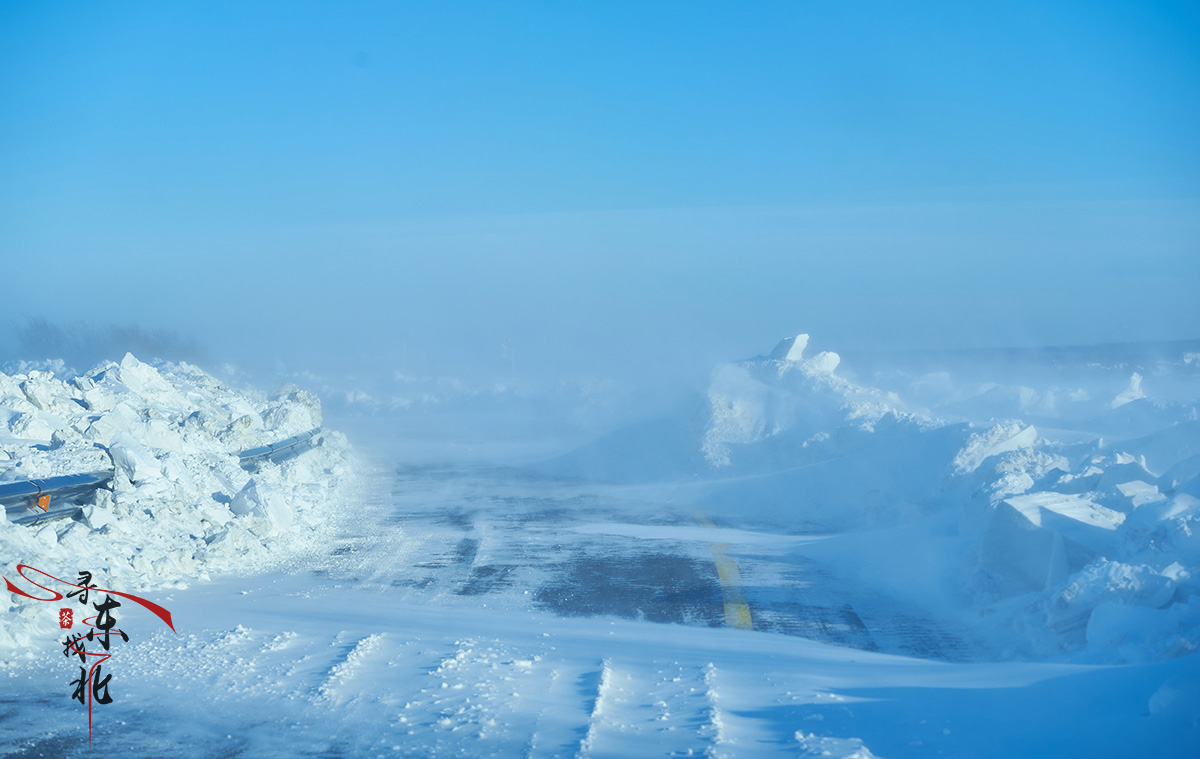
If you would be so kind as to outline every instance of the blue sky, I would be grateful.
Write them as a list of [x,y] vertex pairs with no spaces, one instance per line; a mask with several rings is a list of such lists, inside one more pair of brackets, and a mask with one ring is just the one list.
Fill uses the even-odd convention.
[[1194,3],[568,3],[6,3],[0,10],[0,270],[6,282],[0,322],[36,315],[142,324],[194,334],[221,352],[274,352],[287,359],[406,356],[435,366],[488,370],[498,367],[504,338],[522,346],[532,368],[601,373],[624,361],[701,362],[759,352],[784,335],[808,330],[827,347],[1057,343],[1198,336],[1200,265],[1200,7]]

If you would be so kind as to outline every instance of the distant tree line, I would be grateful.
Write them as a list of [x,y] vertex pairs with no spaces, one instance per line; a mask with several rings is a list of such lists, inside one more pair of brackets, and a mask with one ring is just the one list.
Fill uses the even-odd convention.
[[44,317],[28,317],[15,325],[16,355],[9,358],[26,360],[61,359],[69,366],[82,372],[105,360],[120,360],[127,351],[144,360],[156,359],[205,364],[209,353],[199,340],[168,330],[147,330],[135,324],[118,325],[79,321],[63,323],[55,323]]

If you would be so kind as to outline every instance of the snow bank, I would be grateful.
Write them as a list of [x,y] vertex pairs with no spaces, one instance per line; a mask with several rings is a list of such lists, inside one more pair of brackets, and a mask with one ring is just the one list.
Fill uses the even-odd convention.
[[[1136,372],[1109,412],[1072,421],[1059,417],[1054,435],[1064,442],[1044,438],[1022,422],[999,422],[970,437],[952,463],[961,494],[959,528],[967,545],[962,586],[980,613],[981,630],[1001,648],[1018,655],[1079,658],[1091,661],[1135,661],[1176,657],[1200,650],[1200,586],[1192,579],[1200,569],[1200,516],[1189,488],[1200,466],[1193,460],[1200,451],[1200,426],[1193,420],[1194,402],[1153,403],[1141,391],[1141,376]],[[1095,435],[1097,429],[1118,432],[1113,437]]]
[[[1157,386],[1176,388],[1176,397],[1166,402],[1147,397],[1142,371],[1128,373],[1130,364],[1108,357],[1127,380],[1124,392],[1102,391],[1112,372],[1092,382],[1092,358],[1074,371],[1064,361],[1054,369],[1078,385],[1040,390],[1011,381],[997,365],[996,382],[974,382],[967,389],[946,372],[925,372],[915,384],[923,401],[954,411],[955,418],[937,418],[898,394],[843,378],[836,353],[806,357],[808,334],[784,340],[767,356],[718,366],[710,383],[708,422],[699,445],[714,480],[688,489],[689,497],[710,511],[803,531],[848,531],[929,519],[930,545],[956,546],[961,556],[939,564],[961,566],[961,600],[980,617],[980,634],[1014,655],[1082,657],[1095,662],[1178,656],[1200,648],[1200,523],[1200,431],[1196,401],[1166,368],[1144,369]],[[893,561],[903,575],[904,552],[863,557],[879,568]],[[991,416],[998,408],[1028,412],[1040,420],[1037,427],[1025,420]],[[957,532],[953,544],[940,539],[950,530]]]
[[825,436],[848,423],[867,429],[886,414],[901,414],[899,398],[874,389],[857,385],[835,373],[841,359],[835,352],[820,352],[810,359],[802,357],[810,336],[803,334],[782,341],[769,355],[720,366],[714,372],[708,394],[710,417],[701,447],[704,457],[712,467],[725,467],[736,463],[737,448],[785,433],[791,438]]
[[[1200,586],[1192,580],[1200,569],[1200,501],[1181,489],[1180,475],[1189,472],[1188,460],[1197,443],[1196,431],[1186,421],[1142,440],[1064,444],[1038,439],[1029,447],[999,454],[992,465],[959,475],[974,495],[962,503],[964,538],[975,541],[964,566],[964,587],[990,620],[995,639],[1013,651],[1036,656],[1078,655],[1093,661],[1131,661],[1179,656],[1200,650]],[[1147,460],[1124,449],[1154,449],[1158,463],[1172,473],[1158,477],[1147,468]],[[1152,445],[1165,439],[1172,445]]]
[[[283,463],[264,462],[254,473],[242,469],[237,453],[321,427],[321,409],[315,395],[286,384],[268,396],[231,389],[199,369],[186,364],[150,366],[127,354],[119,364],[109,362],[71,380],[56,379],[53,372],[36,370],[0,377],[0,481],[20,480],[113,468],[114,479],[85,505],[79,518],[32,528],[0,523],[0,574],[17,581],[16,564],[25,563],[65,579],[89,570],[115,587],[134,592],[208,577],[211,572],[255,572],[317,541],[350,498],[354,476],[349,445],[342,435],[324,431],[318,445]],[[14,596],[0,636],[0,652],[26,647],[34,635],[44,639],[44,605]]]

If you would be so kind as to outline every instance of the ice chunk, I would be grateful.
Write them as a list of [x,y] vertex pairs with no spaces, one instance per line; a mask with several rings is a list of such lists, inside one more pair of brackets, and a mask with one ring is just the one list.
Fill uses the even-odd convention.
[[149,451],[130,435],[122,432],[115,435],[113,442],[109,449],[114,463],[128,478],[132,483],[142,483],[158,479],[163,476],[162,468],[157,460]]
[[836,369],[840,362],[840,356],[836,353],[828,351],[820,352],[810,360],[806,362],[806,368],[812,372],[819,374],[832,374]]
[[1129,482],[1121,483],[1116,486],[1122,495],[1130,499],[1135,508],[1147,504],[1165,500],[1166,496],[1160,492],[1157,486],[1151,485],[1141,480],[1134,480]]
[[730,464],[728,443],[741,444],[753,442],[760,439],[769,432],[770,412],[773,408],[770,388],[753,378],[745,367],[730,365],[719,368],[714,374],[709,393],[711,417],[701,449],[710,463],[719,466]]
[[[1046,607],[1046,626],[1057,634],[1085,628],[1093,611],[1101,603],[1117,603],[1154,609],[1169,603],[1175,589],[1175,582],[1143,565],[1130,565],[1105,559],[1097,559],[1073,577],[1064,587],[1048,600]],[[1093,631],[1093,639],[1114,640],[1114,624],[1111,615]]]
[[1067,576],[1072,565],[1082,566],[1091,556],[1074,546],[1074,555],[1068,551],[1062,535],[1033,522],[1005,501],[994,509],[979,549],[980,566],[995,576],[1002,584],[996,589],[1003,595],[1042,590],[1057,583]]
[[1003,453],[1033,446],[1037,439],[1037,430],[1032,426],[1023,427],[1018,423],[996,425],[983,432],[972,435],[955,457],[953,465],[957,472],[963,474],[975,471],[987,458]]
[[1038,590],[1057,584],[1071,571],[1079,569],[1096,555],[1110,548],[1116,541],[1116,530],[1125,516],[1095,503],[1083,496],[1050,492],[1008,498],[997,506],[985,532],[980,548],[981,566],[1002,579],[1006,586],[1003,591],[1012,593]]
[[1200,562],[1200,499],[1180,493],[1169,499],[1146,504],[1131,513],[1122,528],[1127,545],[1132,549],[1141,551],[1163,552],[1192,566]]
[[216,436],[234,450],[245,450],[255,446],[260,437],[263,426],[262,419],[255,412],[238,417]]
[[293,514],[291,507],[278,491],[261,486],[257,478],[252,478],[240,492],[235,496],[230,504],[230,510],[239,515],[252,515],[264,517],[277,529],[285,529],[292,524]]
[[1046,527],[1061,533],[1067,538],[1095,550],[1101,550],[1111,544],[1114,532],[1126,517],[1119,512],[1103,507],[1080,495],[1042,492],[1010,498],[1004,501],[1036,525]]
[[9,428],[14,437],[23,439],[50,442],[56,427],[40,412],[26,412],[18,414],[11,418]]
[[796,336],[785,339],[778,343],[771,353],[768,358],[776,360],[795,361],[800,361],[803,357],[803,353],[808,344],[809,338],[809,334],[801,334]]
[[115,373],[120,383],[133,392],[160,405],[170,396],[178,395],[176,391],[172,386],[155,368],[140,361],[131,354],[127,352]]
[[47,547],[53,547],[57,545],[58,539],[55,525],[47,525],[37,530],[35,537],[36,541]]
[[20,388],[29,402],[39,410],[51,410],[61,390],[56,384],[41,376],[40,372],[34,372],[32,376],[20,384]]
[[311,393],[297,388],[293,385],[284,385],[275,391],[270,406],[263,415],[264,427],[283,437],[304,433],[322,425],[322,417],[319,400]]
[[81,513],[84,523],[93,530],[97,530],[107,525],[113,521],[113,515],[108,511],[93,504],[89,504],[84,506]]
[[1141,387],[1142,377],[1139,373],[1135,372],[1131,376],[1129,386],[1114,398],[1110,405],[1114,409],[1136,400],[1144,399],[1146,396]]
[[111,445],[118,434],[138,428],[143,420],[140,414],[126,402],[120,402],[109,406],[111,410],[89,424],[83,433],[84,439],[104,445]]

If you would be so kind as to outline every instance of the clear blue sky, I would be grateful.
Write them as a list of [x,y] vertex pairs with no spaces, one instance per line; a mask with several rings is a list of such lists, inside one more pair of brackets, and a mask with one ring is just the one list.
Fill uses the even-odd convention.
[[510,338],[534,368],[601,373],[626,361],[702,362],[765,351],[781,336],[809,330],[822,347],[1058,343],[1200,336],[1200,5],[1195,2],[943,2],[587,3],[546,0],[534,3],[5,2],[0,15],[0,327],[29,314],[141,324],[187,332],[222,351],[329,356],[410,356],[433,366],[486,370],[500,366],[500,342]]

